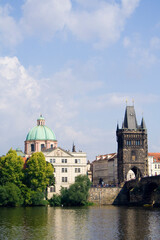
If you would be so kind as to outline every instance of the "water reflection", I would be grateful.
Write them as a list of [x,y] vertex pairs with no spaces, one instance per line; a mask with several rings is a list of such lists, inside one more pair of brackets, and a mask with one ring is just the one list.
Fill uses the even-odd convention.
[[72,239],[81,240],[98,240],[96,239],[105,240],[143,240],[160,240],[160,211],[155,209],[131,208],[108,206],[104,207],[73,208],[56,208],[46,207],[24,208],[0,208],[0,239],[16,239],[49,240],[53,239],[56,240],[74,240]]

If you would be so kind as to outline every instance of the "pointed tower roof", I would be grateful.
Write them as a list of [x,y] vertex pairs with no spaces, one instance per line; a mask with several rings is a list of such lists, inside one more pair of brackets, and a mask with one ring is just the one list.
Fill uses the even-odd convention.
[[133,130],[134,128],[134,130],[138,128],[136,117],[135,110],[134,111],[134,106],[126,106],[124,121],[124,128],[131,129]]
[[143,116],[141,122],[141,127],[142,129],[146,129],[146,126]]

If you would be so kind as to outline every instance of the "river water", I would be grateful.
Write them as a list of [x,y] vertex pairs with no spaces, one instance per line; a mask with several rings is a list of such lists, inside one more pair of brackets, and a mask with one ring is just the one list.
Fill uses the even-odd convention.
[[160,209],[152,209],[125,207],[106,206],[98,207],[92,206],[94,207],[78,208],[62,208],[42,207],[10,208],[0,208],[0,240],[11,240],[16,239],[21,240],[25,240],[29,239],[34,240],[82,240],[155,240],[160,240]]

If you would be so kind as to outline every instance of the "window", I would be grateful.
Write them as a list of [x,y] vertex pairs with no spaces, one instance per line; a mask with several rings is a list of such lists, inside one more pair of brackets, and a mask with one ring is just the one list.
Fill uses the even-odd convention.
[[31,144],[31,152],[35,151],[34,146],[34,144]]
[[50,192],[55,192],[55,186],[51,187],[50,188]]
[[79,168],[75,168],[75,173],[80,173],[81,169]]
[[80,159],[75,159],[75,163],[80,163]]
[[62,168],[62,172],[64,173],[65,172],[66,173],[67,172],[67,168]]
[[56,168],[54,168],[54,172],[56,172]]
[[160,165],[158,163],[158,169],[160,169]]
[[62,182],[67,182],[67,177],[62,177]]
[[41,151],[44,149],[45,145],[43,144],[41,144]]
[[67,159],[62,159],[62,163],[67,163]]
[[53,148],[53,144],[51,144],[51,148]]
[[50,159],[50,163],[55,163],[55,159]]
[[157,169],[157,164],[155,164],[155,169]]

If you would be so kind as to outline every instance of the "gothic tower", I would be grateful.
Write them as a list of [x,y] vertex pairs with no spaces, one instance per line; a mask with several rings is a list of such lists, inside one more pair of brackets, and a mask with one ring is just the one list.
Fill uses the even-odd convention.
[[119,183],[123,183],[124,181],[129,180],[128,174],[132,172],[136,178],[141,177],[148,175],[148,159],[147,161],[148,155],[147,130],[143,117],[140,125],[137,124],[136,116],[134,108],[134,106],[126,106],[124,121],[122,124],[122,128],[120,129],[118,123],[117,126],[117,131],[116,131],[118,147],[118,165],[117,163],[118,170],[117,168],[118,174],[118,181]]

